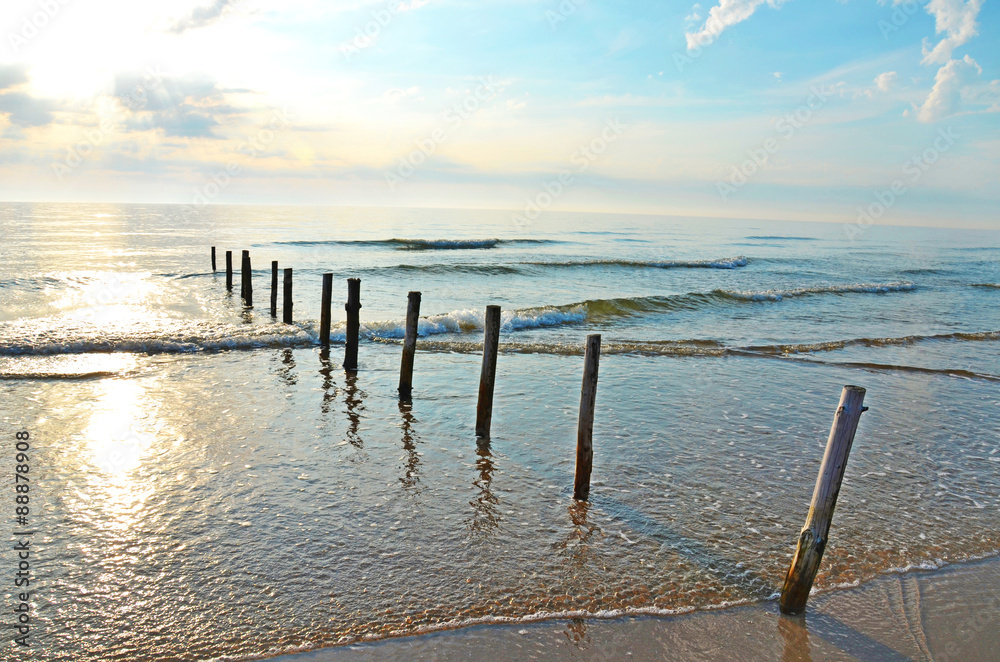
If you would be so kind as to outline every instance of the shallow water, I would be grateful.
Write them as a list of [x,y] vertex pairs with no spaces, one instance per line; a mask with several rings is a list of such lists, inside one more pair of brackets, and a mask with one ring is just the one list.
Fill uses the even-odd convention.
[[[818,586],[850,585],[896,568],[925,567],[996,553],[1000,547],[998,289],[1000,233],[874,227],[854,242],[837,225],[546,214],[534,227],[516,228],[504,212],[413,210],[7,204],[0,206],[4,240],[0,282],[0,377],[5,428],[33,434],[33,525],[37,529],[36,660],[149,660],[239,658],[480,621],[568,612],[664,613],[767,598],[779,588],[802,524],[841,387],[852,382],[869,392]],[[571,500],[583,339],[594,331],[604,335],[590,504]],[[478,444],[473,431],[484,309],[490,302],[504,308],[492,441]],[[395,393],[403,318],[409,289],[424,293],[413,402],[401,405]],[[254,257],[255,309],[245,311],[208,264],[210,245]],[[342,371],[344,277],[361,277],[363,334],[357,375]],[[295,269],[295,326],[273,323],[267,311],[271,260]],[[335,273],[334,346],[327,355],[316,347],[321,277]]]

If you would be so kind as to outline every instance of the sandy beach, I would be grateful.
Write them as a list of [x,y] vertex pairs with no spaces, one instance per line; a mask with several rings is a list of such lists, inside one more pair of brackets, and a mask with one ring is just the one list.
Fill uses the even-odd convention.
[[949,566],[939,570],[886,575],[859,587],[826,592],[812,597],[806,617],[794,620],[779,616],[776,601],[669,617],[555,620],[526,624],[484,626],[333,648],[274,658],[275,662],[328,662],[401,659],[424,660],[780,660],[787,662],[858,660],[865,662],[919,660],[976,662],[1000,659],[1000,558]]

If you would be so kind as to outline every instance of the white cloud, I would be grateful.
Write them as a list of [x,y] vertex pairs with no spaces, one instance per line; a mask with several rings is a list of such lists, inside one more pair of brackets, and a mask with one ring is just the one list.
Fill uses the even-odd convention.
[[875,77],[874,81],[877,89],[882,92],[888,92],[898,79],[898,74],[894,71],[890,71],[882,73]]
[[978,34],[976,20],[982,4],[982,0],[930,0],[926,7],[926,12],[935,18],[935,33],[946,35],[933,48],[929,48],[925,40],[922,64],[942,64],[948,62],[952,56],[954,49],[966,43]]
[[759,6],[765,3],[774,8],[779,7],[785,0],[720,0],[719,5],[712,8],[702,28],[695,32],[689,32],[685,34],[688,50],[694,50],[699,47],[712,43],[726,28],[744,21],[751,17]]
[[225,10],[229,8],[232,4],[232,0],[215,0],[211,4],[204,6],[194,8],[189,14],[174,24],[169,31],[179,34],[191,29],[203,27],[212,24],[220,18]]
[[979,76],[982,70],[976,61],[967,55],[962,60],[952,59],[939,69],[935,78],[935,84],[924,104],[920,107],[917,117],[920,122],[934,122],[955,112],[959,106],[963,87],[969,82]]

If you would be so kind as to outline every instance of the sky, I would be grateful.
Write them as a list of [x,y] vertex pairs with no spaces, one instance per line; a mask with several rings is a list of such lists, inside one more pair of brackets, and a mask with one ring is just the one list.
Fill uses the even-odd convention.
[[509,209],[527,220],[557,210],[946,226],[1000,228],[1000,9],[985,0],[769,0],[707,0],[701,3],[630,0],[4,0],[0,26],[0,201],[176,202],[194,205],[264,203]]

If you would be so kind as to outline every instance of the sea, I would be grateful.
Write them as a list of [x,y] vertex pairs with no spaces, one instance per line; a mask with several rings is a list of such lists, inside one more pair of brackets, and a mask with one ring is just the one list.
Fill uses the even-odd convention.
[[[779,592],[804,519],[843,386],[860,385],[868,392],[815,591],[855,586],[887,573],[921,572],[999,553],[1000,536],[1000,231],[550,212],[524,223],[507,211],[269,206],[1,203],[0,219],[0,410],[4,473],[3,654],[38,660],[250,660],[321,647],[484,624],[572,618],[675,614],[770,600]],[[590,499],[573,500],[576,434],[586,336],[602,335]],[[475,421],[486,305],[501,305],[502,323],[491,439],[476,439]],[[396,392],[409,291],[423,294],[411,400]],[[347,278],[361,278],[359,370],[343,370]],[[29,648],[16,644],[18,543],[30,540]],[[271,262],[294,271],[292,325],[270,314]],[[322,276],[334,274],[332,347],[319,347]],[[253,307],[240,299],[242,250],[252,262]],[[225,289],[225,251],[234,254],[234,291]],[[19,457],[18,432],[30,437]]]

